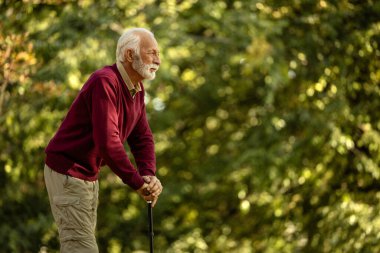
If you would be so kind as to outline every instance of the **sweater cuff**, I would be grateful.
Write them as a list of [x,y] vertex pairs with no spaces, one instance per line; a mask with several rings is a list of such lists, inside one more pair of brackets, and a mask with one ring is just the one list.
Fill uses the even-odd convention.
[[128,182],[125,178],[123,181],[125,184],[129,185],[132,189],[137,190],[141,188],[143,186],[144,182],[143,178],[138,174],[140,173],[135,173],[135,174],[131,180],[129,181]]
[[154,168],[143,168],[139,169],[139,174],[142,176],[154,176],[156,175],[155,171],[156,173],[156,169]]

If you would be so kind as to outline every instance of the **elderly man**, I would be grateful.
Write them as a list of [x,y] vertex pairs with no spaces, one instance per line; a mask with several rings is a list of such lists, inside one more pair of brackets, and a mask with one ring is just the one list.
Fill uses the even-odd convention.
[[[159,180],[155,177],[156,169],[153,137],[147,120],[144,102],[144,88],[142,80],[147,79],[151,80],[155,78],[155,72],[159,69],[160,61],[158,45],[152,33],[144,28],[134,28],[125,32],[118,41],[116,53],[116,64],[104,67],[94,72],[86,82],[71,106],[59,129],[46,148],[46,156],[44,174],[52,212],[58,227],[61,247],[61,252],[74,253],[98,252],[95,236],[98,196],[98,176],[101,165],[108,165],[119,178],[133,189],[146,201],[152,201],[154,206],[162,190],[162,186]],[[137,164],[137,171],[133,166],[128,157],[123,145],[126,140]]]

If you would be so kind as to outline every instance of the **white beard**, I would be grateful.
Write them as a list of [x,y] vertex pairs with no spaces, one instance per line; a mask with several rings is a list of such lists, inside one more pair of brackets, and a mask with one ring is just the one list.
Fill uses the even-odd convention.
[[[133,61],[132,64],[133,69],[139,73],[144,79],[153,80],[155,77],[155,73],[159,68],[160,67],[156,64],[144,64],[140,56],[136,54],[135,53],[136,60]],[[155,69],[155,71],[151,72],[150,71],[151,67]]]

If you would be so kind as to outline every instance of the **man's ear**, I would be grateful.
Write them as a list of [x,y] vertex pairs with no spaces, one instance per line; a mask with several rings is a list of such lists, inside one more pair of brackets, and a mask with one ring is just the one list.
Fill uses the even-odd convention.
[[134,57],[134,53],[132,49],[129,49],[125,50],[125,60],[129,62],[133,62]]

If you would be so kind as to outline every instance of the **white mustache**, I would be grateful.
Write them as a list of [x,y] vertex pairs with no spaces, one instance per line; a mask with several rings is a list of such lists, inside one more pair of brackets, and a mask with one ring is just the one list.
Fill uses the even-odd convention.
[[148,64],[146,65],[147,69],[151,69],[151,68],[155,69],[156,72],[159,68],[159,65],[155,64]]

